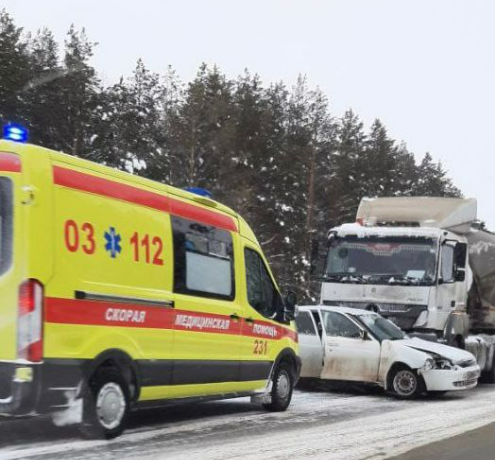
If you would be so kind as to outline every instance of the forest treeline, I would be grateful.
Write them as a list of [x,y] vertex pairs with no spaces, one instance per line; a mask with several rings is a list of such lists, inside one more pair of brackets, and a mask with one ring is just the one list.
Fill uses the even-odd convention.
[[283,288],[294,288],[307,300],[311,297],[310,266],[325,251],[325,236],[330,226],[353,220],[359,200],[365,196],[461,196],[442,166],[427,152],[419,163],[403,143],[391,138],[382,122],[377,119],[367,130],[357,114],[350,110],[340,116],[331,113],[327,97],[319,88],[310,88],[303,76],[292,86],[282,82],[264,84],[258,75],[247,72],[234,79],[228,77],[216,66],[201,65],[194,79],[184,83],[170,67],[163,75],[151,72],[140,59],[131,75],[105,86],[90,61],[96,46],[83,31],[70,27],[63,46],[59,46],[49,28],[29,34],[16,25],[12,17],[5,10],[0,12],[0,123],[17,122],[29,127],[31,142],[124,170],[179,187],[196,186],[209,189],[215,198],[241,213],[255,231]]

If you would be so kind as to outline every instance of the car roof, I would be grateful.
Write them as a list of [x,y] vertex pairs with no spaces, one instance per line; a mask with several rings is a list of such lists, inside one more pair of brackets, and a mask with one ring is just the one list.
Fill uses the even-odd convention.
[[319,311],[317,310],[326,311],[330,311],[354,315],[360,315],[367,314],[376,315],[377,313],[367,310],[353,308],[340,306],[320,305],[308,305],[304,306],[298,306],[299,311]]

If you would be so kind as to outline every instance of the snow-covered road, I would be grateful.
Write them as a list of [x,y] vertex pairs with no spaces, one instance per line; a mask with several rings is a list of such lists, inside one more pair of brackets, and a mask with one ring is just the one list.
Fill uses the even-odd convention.
[[73,428],[54,429],[47,420],[0,421],[0,459],[43,459],[64,458],[76,460],[105,459],[242,460],[277,459],[365,460],[381,459],[404,452],[412,448],[461,433],[495,421],[495,386],[482,386],[471,392],[447,395],[434,400],[398,401],[378,393],[320,391],[314,392],[296,391],[291,409],[284,413],[268,413],[249,403],[247,399],[175,406],[164,409],[142,412],[134,416],[130,427],[122,437],[112,441],[81,441]]

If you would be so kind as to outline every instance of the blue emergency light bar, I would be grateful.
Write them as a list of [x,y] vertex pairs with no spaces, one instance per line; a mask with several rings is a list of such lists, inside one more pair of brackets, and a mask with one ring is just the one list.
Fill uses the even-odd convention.
[[16,124],[10,123],[5,125],[3,129],[3,139],[17,142],[26,143],[28,139],[28,130],[23,126]]
[[200,196],[206,197],[211,199],[212,197],[212,193],[209,191],[203,188],[197,187],[187,187],[183,190],[196,194]]

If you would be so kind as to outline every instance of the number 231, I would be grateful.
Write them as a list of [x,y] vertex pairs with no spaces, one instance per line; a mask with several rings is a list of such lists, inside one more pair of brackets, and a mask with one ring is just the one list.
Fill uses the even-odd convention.
[[266,355],[268,350],[268,342],[265,340],[256,340],[255,339],[254,344],[253,354],[262,355]]

